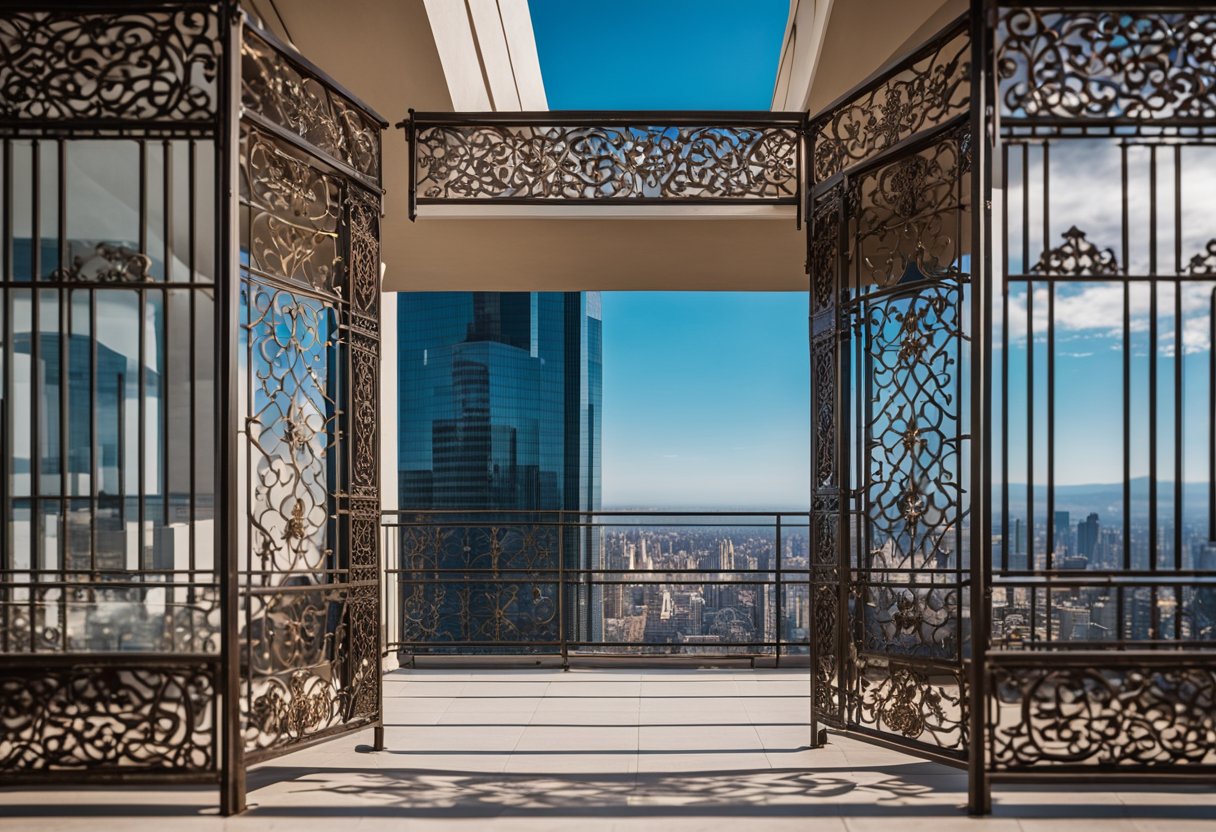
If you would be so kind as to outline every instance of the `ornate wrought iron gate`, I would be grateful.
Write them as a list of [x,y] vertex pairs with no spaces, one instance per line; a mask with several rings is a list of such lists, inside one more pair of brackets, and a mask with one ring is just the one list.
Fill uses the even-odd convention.
[[1216,775],[1216,604],[1216,549],[1213,545],[1213,300],[1216,296],[1216,223],[1207,183],[1216,169],[1216,7],[1210,4],[1108,3],[989,3],[999,128],[1000,255],[992,265],[1003,290],[994,311],[994,541],[991,649],[976,708],[985,710],[985,771],[993,781],[1137,779],[1195,779],[1211,783]]
[[984,404],[975,374],[983,364],[982,293],[975,283],[976,159],[972,103],[972,34],[966,18],[951,25],[923,48],[812,119],[810,136],[810,253],[813,404],[812,638],[815,669],[812,720],[951,763],[967,764],[969,743],[968,663],[971,657],[972,565],[983,542],[982,480],[972,466],[981,461],[976,407]]
[[[1213,456],[1213,226],[1202,175],[1216,168],[1213,8],[1146,3],[977,3],[972,14],[811,121],[809,254],[813,398],[812,652],[816,666],[811,720],[969,768],[971,811],[987,812],[992,781],[1211,778],[1216,766],[1212,721],[1216,690],[1212,482]],[[1095,471],[1105,471],[1113,492],[1091,485]]]
[[381,726],[379,673],[378,442],[380,135],[385,122],[304,59],[250,22],[233,3],[182,1],[144,3],[0,3],[0,112],[3,272],[0,276],[0,471],[5,532],[0,544],[0,768],[5,782],[217,782],[225,813],[243,809],[245,766],[346,731]]

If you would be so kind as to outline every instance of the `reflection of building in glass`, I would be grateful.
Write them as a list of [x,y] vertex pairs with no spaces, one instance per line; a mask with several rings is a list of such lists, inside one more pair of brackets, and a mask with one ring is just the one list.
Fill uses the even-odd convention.
[[[401,506],[406,509],[479,510],[478,521],[486,521],[485,510],[535,511],[540,510],[592,511],[600,508],[600,431],[602,395],[600,302],[598,293],[470,293],[401,293],[399,301],[399,479]],[[569,631],[594,642],[602,637],[602,587],[596,587],[569,600]],[[571,529],[564,533],[561,547],[567,567],[599,565],[599,530]],[[551,586],[511,593],[509,617],[534,619],[537,609],[551,610]],[[556,568],[556,551],[543,553],[544,563],[529,562],[529,567]],[[488,595],[480,594],[468,614],[474,619],[481,617]],[[458,551],[451,554],[458,560],[440,566],[465,568]],[[442,603],[457,603],[453,592]],[[461,639],[450,632],[441,637]]]

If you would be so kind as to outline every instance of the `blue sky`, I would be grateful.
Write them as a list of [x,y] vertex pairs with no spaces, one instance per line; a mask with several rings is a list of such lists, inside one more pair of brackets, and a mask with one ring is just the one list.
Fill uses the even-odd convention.
[[[607,507],[806,509],[809,497],[809,398],[806,295],[801,293],[608,293],[603,294],[604,342],[603,503]],[[566,0],[529,0],[550,109],[769,109],[789,0],[614,0],[610,4]]]
[[529,5],[550,109],[769,109],[789,5],[788,0],[612,0],[608,3],[585,0],[530,0]]

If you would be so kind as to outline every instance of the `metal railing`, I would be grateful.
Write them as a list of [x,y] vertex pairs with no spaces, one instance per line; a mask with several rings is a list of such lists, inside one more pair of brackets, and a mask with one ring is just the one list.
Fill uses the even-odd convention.
[[809,514],[777,512],[705,512],[400,510],[384,512],[382,520],[385,566],[386,654],[397,653],[403,661],[426,655],[469,656],[518,655],[536,656],[653,657],[692,656],[707,658],[770,659],[808,655]]
[[409,218],[414,219],[420,206],[459,205],[559,206],[616,204],[647,205],[788,205],[802,211],[805,112],[731,111],[594,111],[479,113],[411,113],[399,126],[406,130],[410,151]]

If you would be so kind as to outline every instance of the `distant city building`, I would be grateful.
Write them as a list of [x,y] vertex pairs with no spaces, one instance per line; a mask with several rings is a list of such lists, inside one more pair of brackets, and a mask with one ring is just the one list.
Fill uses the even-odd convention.
[[[476,510],[479,523],[494,518],[485,512],[594,511],[601,507],[600,465],[602,386],[602,325],[599,293],[590,292],[546,293],[453,292],[399,294],[399,500],[404,509]],[[597,586],[566,605],[569,631],[594,641],[601,638],[603,588]],[[598,530],[568,529],[561,548],[567,567],[598,566]],[[507,614],[518,619],[552,619],[553,600],[538,588],[535,602],[525,592],[512,596]],[[452,551],[441,566],[462,567],[461,552]],[[474,607],[466,615],[476,618],[487,612]],[[503,519],[526,519],[528,514],[504,514]],[[437,603],[456,604],[453,592]],[[533,566],[557,569],[556,562]]]

